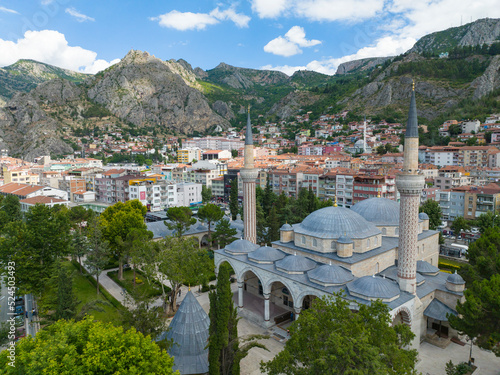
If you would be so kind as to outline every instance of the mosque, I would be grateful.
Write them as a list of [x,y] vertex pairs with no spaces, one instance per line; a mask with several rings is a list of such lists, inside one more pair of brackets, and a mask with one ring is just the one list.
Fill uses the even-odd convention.
[[314,299],[337,292],[343,292],[344,298],[350,301],[350,308],[356,310],[361,305],[379,299],[389,307],[393,324],[407,324],[416,335],[412,346],[418,349],[420,342],[426,338],[438,337],[453,338],[458,333],[449,326],[446,314],[456,314],[455,307],[458,300],[462,300],[465,282],[459,275],[440,272],[437,266],[439,254],[438,232],[429,229],[429,217],[424,213],[418,213],[420,195],[424,185],[424,177],[418,169],[418,129],[415,93],[413,86],[405,138],[403,171],[395,178],[401,199],[400,203],[384,198],[372,198],[357,203],[350,209],[336,206],[323,208],[312,213],[300,223],[282,225],[280,232],[280,240],[272,243],[272,247],[257,245],[256,240],[255,183],[258,171],[254,168],[251,124],[248,116],[246,133],[244,167],[240,173],[243,181],[244,201],[244,237],[215,252],[216,271],[223,262],[229,263],[234,270],[238,285],[237,304],[241,315],[252,317],[266,328],[275,325],[284,314],[298,320],[302,311],[310,307]]

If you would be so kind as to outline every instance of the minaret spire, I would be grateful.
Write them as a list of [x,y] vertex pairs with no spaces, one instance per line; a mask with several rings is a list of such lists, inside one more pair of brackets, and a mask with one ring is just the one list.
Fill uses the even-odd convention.
[[366,124],[367,126],[366,120],[366,116],[365,114],[364,121],[363,138],[363,152],[366,153],[367,144],[366,143]]
[[254,154],[253,137],[250,116],[250,106],[248,106],[247,127],[246,126],[244,153],[244,167],[241,169],[240,174],[243,184],[244,226],[244,239],[245,239],[253,243],[257,243],[256,232],[256,203],[255,190],[256,180],[258,176],[258,170],[254,168]]
[[416,104],[414,81],[412,85],[410,104],[404,144],[404,159],[402,172],[396,176],[396,184],[401,196],[400,207],[399,235],[398,256],[398,281],[401,289],[412,294],[416,294],[416,269],[417,253],[418,231],[418,212],[420,200],[420,196],[425,183],[424,176],[419,172],[418,165],[418,149],[419,145],[417,109]]

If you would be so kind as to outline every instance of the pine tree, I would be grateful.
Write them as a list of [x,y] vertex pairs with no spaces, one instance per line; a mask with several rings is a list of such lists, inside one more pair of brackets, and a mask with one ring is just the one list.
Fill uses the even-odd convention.
[[266,238],[268,230],[267,225],[267,221],[263,210],[260,204],[256,202],[256,225],[257,243],[259,244],[265,242],[266,242]]
[[236,220],[236,219],[238,212],[239,203],[238,200],[238,180],[239,179],[235,178],[231,181],[230,196],[229,200],[230,200],[229,205],[230,213],[231,211],[232,220]]
[[277,215],[276,208],[277,207],[273,206],[270,211],[268,219],[268,224],[267,243],[269,244],[274,241],[276,241],[280,239],[280,223]]
[[237,326],[238,322],[237,311],[233,304],[230,281],[230,277],[232,270],[228,264],[225,263],[220,266],[217,281],[216,290],[209,293],[210,305],[209,315],[210,319],[208,350],[209,348],[209,375],[240,375],[240,362],[254,346],[267,350],[265,346],[255,341],[259,339],[268,338],[267,336],[259,335],[250,335],[244,338],[238,338],[238,333]]
[[223,248],[236,239],[233,237],[237,234],[237,230],[235,228],[231,228],[228,219],[221,219],[217,224],[213,236],[213,240],[218,243],[219,247]]
[[76,308],[79,302],[73,290],[73,280],[72,276],[64,265],[58,264],[57,286],[56,305],[55,316],[55,320],[63,319],[67,320],[73,318],[76,314]]

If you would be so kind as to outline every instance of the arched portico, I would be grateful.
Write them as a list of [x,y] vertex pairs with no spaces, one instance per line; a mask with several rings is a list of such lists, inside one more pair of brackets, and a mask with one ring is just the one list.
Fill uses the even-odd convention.
[[411,313],[409,309],[405,306],[400,306],[396,311],[392,322],[392,326],[394,326],[398,324],[405,324],[410,327],[411,327],[412,323]]

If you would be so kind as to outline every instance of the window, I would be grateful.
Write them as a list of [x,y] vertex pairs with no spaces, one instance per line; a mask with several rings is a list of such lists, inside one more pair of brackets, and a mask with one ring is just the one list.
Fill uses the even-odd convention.
[[367,248],[370,248],[370,241],[368,238],[367,243]]
[[374,245],[377,246],[378,246],[378,237],[375,237],[374,241]]
[[399,227],[396,227],[395,230],[395,235],[399,235]]
[[313,239],[313,246],[316,247],[317,247],[317,239]]
[[423,244],[422,247],[422,252],[426,251],[425,250],[425,244]]
[[387,233],[387,232],[386,228],[382,228],[382,235],[386,235]]
[[333,241],[331,243],[331,250],[336,250],[336,243],[337,242]]
[[305,236],[302,236],[301,239],[301,243],[304,244],[306,243],[306,239]]

